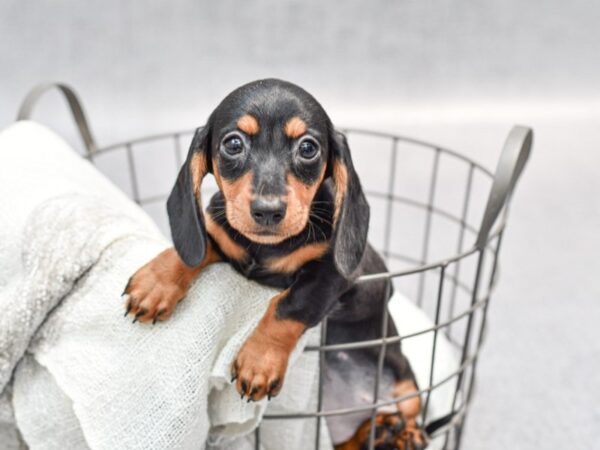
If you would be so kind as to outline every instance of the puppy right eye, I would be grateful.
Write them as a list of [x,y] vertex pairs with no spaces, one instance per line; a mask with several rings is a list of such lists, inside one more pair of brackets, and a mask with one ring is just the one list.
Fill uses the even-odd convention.
[[223,146],[227,154],[234,156],[242,152],[244,148],[244,144],[241,138],[237,136],[232,136],[223,141]]

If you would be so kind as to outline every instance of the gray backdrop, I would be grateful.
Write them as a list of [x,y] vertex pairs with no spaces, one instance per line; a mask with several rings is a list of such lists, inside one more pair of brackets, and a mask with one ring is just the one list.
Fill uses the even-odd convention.
[[[62,80],[74,86],[82,96],[99,144],[150,133],[200,126],[216,103],[235,86],[259,77],[281,77],[304,86],[321,101],[337,124],[397,131],[460,149],[490,167],[494,164],[506,134],[514,122],[534,126],[536,137],[533,157],[517,192],[503,249],[501,283],[492,304],[488,339],[479,368],[479,385],[465,440],[465,449],[542,448],[595,448],[600,446],[600,331],[600,289],[597,277],[599,271],[600,187],[600,59],[598,55],[600,3],[591,1],[494,0],[488,1],[287,1],[221,2],[163,1],[31,1],[3,0],[0,4],[0,126],[12,122],[21,99],[31,86],[43,80]],[[45,100],[35,115],[78,145],[71,123],[56,95]]]

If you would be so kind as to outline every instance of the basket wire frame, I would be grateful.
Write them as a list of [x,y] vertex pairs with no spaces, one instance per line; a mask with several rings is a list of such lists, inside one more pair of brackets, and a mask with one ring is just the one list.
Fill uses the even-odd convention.
[[[501,155],[495,174],[476,162],[457,152],[419,140],[393,134],[359,129],[341,129],[350,139],[354,136],[377,138],[388,142],[390,150],[388,181],[386,191],[366,191],[367,197],[385,201],[383,241],[380,251],[387,262],[396,261],[405,264],[409,268],[362,276],[355,282],[364,283],[386,279],[389,293],[393,282],[416,276],[416,304],[423,308],[426,295],[427,276],[433,277],[433,307],[430,313],[434,324],[429,328],[401,336],[387,337],[389,318],[388,308],[383,308],[381,339],[330,345],[326,345],[327,320],[322,320],[319,345],[308,345],[304,352],[318,352],[319,373],[317,407],[315,411],[303,411],[292,414],[265,414],[262,420],[316,420],[314,448],[319,450],[323,418],[370,410],[371,429],[367,447],[372,450],[375,444],[375,419],[379,408],[417,396],[422,398],[421,423],[426,424],[429,420],[430,399],[434,391],[449,383],[453,383],[452,414],[449,421],[432,436],[446,449],[459,449],[466,418],[475,388],[477,362],[484,341],[489,301],[497,279],[499,254],[506,223],[509,200],[529,155],[532,144],[532,131],[525,127],[515,126],[509,135]],[[70,87],[59,83],[48,83],[36,87],[28,94],[20,108],[17,120],[28,119],[40,97],[49,90],[58,89],[67,100],[86,150],[85,157],[93,163],[99,156],[112,152],[125,152],[132,200],[142,206],[164,201],[167,195],[141,196],[134,154],[136,148],[150,142],[161,142],[172,147],[177,168],[182,165],[182,141],[191,139],[193,129],[144,137],[99,148],[96,144],[77,96]],[[323,380],[325,372],[325,352],[339,350],[352,350],[377,346],[379,350],[372,404],[327,411],[323,409]],[[388,400],[378,400],[386,348],[402,341],[429,333],[433,335],[428,384],[420,387],[419,392]],[[395,193],[399,144],[409,145],[433,153],[428,183],[426,202]],[[398,205],[405,205],[424,211],[423,237],[418,257],[392,251],[394,207]],[[453,213],[435,203],[442,157],[452,158],[465,166],[467,171],[459,214]],[[454,255],[439,260],[429,261],[433,221],[437,216],[459,225]],[[434,374],[440,331],[461,355],[455,371],[436,380]],[[468,219],[471,213],[475,176],[485,177],[491,185],[480,226],[475,226]],[[464,267],[470,258],[475,258],[475,271],[471,278],[464,282]],[[460,292],[468,297],[467,306],[457,311]],[[255,431],[255,449],[261,449],[260,425]],[[466,246],[468,235],[476,237],[474,245]],[[455,329],[464,321],[463,330]]]

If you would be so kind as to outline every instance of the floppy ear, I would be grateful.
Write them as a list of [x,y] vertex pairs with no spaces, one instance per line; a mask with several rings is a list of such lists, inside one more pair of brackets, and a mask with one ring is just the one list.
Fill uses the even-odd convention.
[[173,243],[179,255],[186,265],[193,267],[198,266],[203,260],[206,252],[207,238],[203,214],[201,208],[200,186],[203,178],[209,172],[210,150],[210,127],[208,123],[205,127],[197,129],[194,136],[185,162],[181,168],[175,184],[167,201],[167,209]]
[[331,167],[330,172],[335,188],[333,248],[334,260],[338,271],[346,277],[350,277],[359,264],[366,246],[369,220],[369,207],[362,189],[359,179],[352,162],[346,138],[342,133],[332,130],[330,136],[330,161]]

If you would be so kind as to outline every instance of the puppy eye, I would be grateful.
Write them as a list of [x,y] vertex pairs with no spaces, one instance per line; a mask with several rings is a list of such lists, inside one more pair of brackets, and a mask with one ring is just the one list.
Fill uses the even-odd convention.
[[300,157],[306,160],[311,160],[317,155],[318,151],[318,147],[313,141],[309,140],[304,140],[306,141],[301,142],[299,146],[299,150],[298,150]]
[[242,152],[244,148],[244,144],[242,140],[239,136],[232,136],[223,141],[223,146],[226,152],[231,155],[237,155]]

